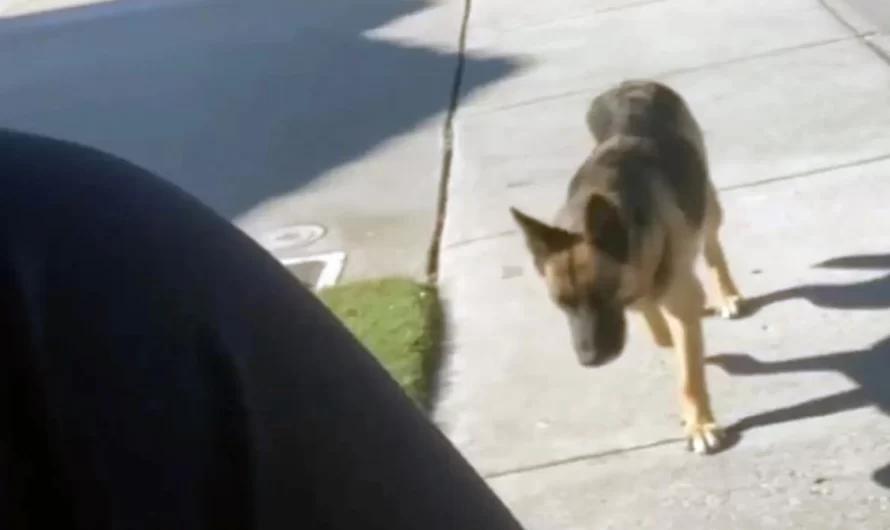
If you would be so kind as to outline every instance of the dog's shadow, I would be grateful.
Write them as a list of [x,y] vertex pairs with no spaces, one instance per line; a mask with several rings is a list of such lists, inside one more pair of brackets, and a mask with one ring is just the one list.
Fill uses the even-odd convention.
[[817,268],[835,269],[879,270],[886,271],[885,275],[872,280],[851,284],[823,284],[799,286],[752,298],[746,301],[745,314],[750,315],[773,303],[802,298],[819,307],[848,310],[853,309],[865,310],[890,308],[890,254],[850,256],[831,259],[813,266]]
[[[875,406],[885,414],[890,414],[890,335],[866,349],[837,352],[817,357],[810,357],[772,362],[760,360],[746,354],[725,354],[710,356],[707,362],[720,367],[732,375],[752,375],[815,371],[830,371],[841,374],[856,384],[856,388],[791,406],[768,411],[744,418],[730,428],[734,438],[751,429],[807,418],[819,417],[869,406]],[[834,259],[818,264],[821,268],[842,268],[887,271],[884,275],[872,280],[850,284],[824,284],[804,285],[777,292],[752,300],[749,312],[779,301],[802,298],[819,307],[847,310],[873,310],[890,308],[890,254],[853,256]],[[890,463],[873,473],[875,482],[886,488],[890,488]]]

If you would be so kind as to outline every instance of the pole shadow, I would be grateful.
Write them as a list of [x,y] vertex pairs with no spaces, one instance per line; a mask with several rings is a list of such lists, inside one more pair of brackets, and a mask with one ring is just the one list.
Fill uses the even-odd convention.
[[[454,51],[367,37],[366,33],[394,19],[442,5],[426,0],[299,0],[121,0],[0,20],[0,96],[0,123],[3,127],[48,135],[91,145],[130,160],[174,182],[231,220],[266,200],[296,191],[326,172],[358,158],[388,140],[448,110],[459,55]],[[517,69],[520,63],[507,58],[465,56],[465,64],[475,74],[465,81],[464,94],[505,76]],[[460,23],[459,10],[441,16],[443,34],[457,42]]]
[[[758,359],[747,354],[721,354],[710,356],[706,362],[720,367],[733,375],[758,375],[818,371],[840,373],[857,385],[854,389],[746,417],[729,428],[738,435],[752,429],[809,418],[816,418],[866,407],[877,407],[883,414],[890,415],[890,344],[889,335],[866,349],[835,352],[826,355],[771,362]],[[888,271],[884,275],[872,280],[850,284],[822,284],[804,285],[773,293],[758,299],[758,307],[771,303],[793,299],[804,299],[819,307],[844,310],[874,310],[890,308],[890,254],[877,254],[844,257],[830,260],[816,265],[822,268],[839,268]],[[890,488],[890,463],[873,473],[872,479],[884,488]]]

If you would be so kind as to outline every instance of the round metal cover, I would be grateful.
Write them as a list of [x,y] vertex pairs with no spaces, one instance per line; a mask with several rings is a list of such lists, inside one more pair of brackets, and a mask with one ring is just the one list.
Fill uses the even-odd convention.
[[302,225],[295,225],[279,229],[265,234],[262,239],[264,246],[269,250],[279,250],[287,248],[302,247],[306,247],[322,238],[325,234],[326,230],[323,226],[315,224],[306,224]]

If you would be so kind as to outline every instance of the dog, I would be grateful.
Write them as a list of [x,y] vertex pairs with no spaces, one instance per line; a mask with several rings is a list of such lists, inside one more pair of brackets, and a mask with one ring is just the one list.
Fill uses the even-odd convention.
[[702,253],[719,292],[718,311],[725,319],[739,316],[743,299],[730,273],[719,236],[723,212],[710,176],[702,130],[684,100],[673,88],[650,80],[626,80],[594,98],[585,117],[596,145],[569,183],[567,199],[551,225],[511,207],[510,212],[518,225],[537,272],[542,276],[552,300],[567,318],[578,362],[585,367],[600,367],[620,356],[626,341],[626,315],[629,310],[642,315],[657,347],[673,347],[680,361],[681,412],[688,449],[703,455],[719,449],[725,438],[713,415],[704,372],[704,348],[702,320],[706,313],[705,292],[695,272],[696,261]]

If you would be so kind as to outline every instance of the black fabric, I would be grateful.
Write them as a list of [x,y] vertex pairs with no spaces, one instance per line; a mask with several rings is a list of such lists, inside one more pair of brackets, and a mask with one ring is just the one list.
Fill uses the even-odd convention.
[[519,529],[518,523],[444,437],[404,395],[383,369],[299,282],[241,232],[182,191],[134,165],[87,147],[5,130],[0,135],[0,303],[3,310],[0,379],[0,528],[119,529],[453,529]]

